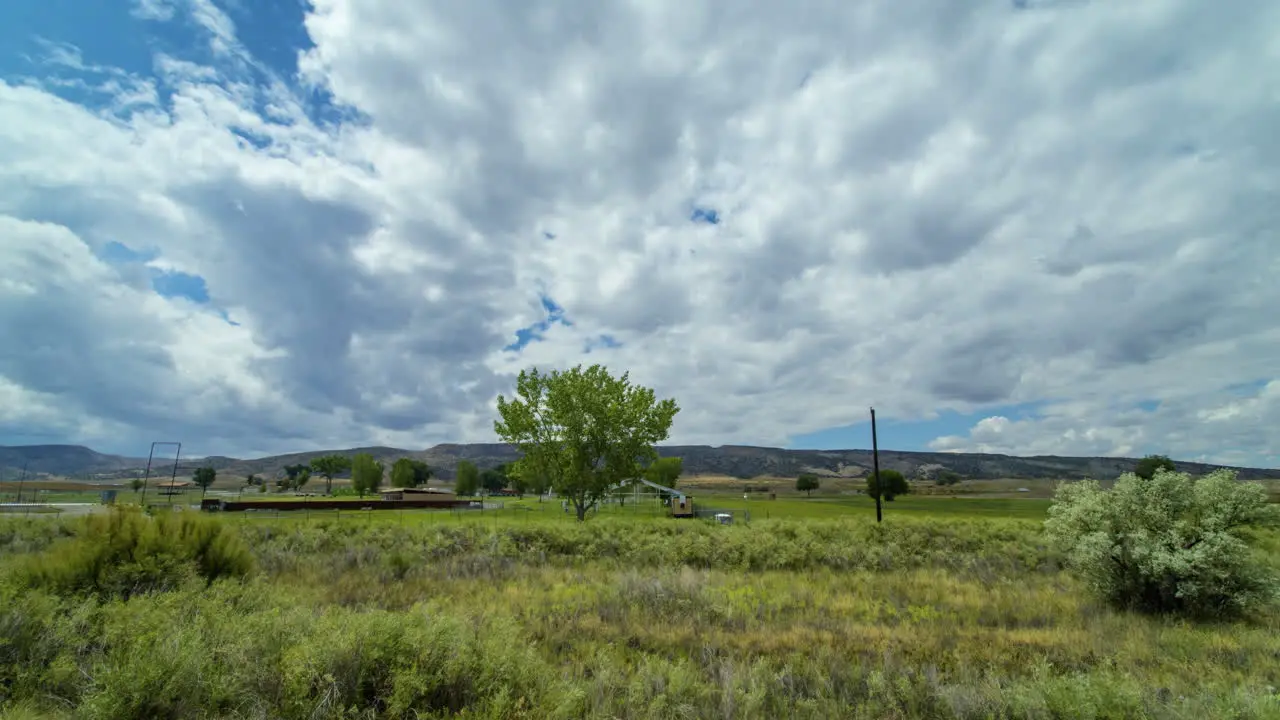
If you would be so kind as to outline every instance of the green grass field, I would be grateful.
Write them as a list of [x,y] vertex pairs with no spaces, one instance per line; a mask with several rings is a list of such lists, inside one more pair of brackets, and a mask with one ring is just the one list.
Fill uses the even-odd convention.
[[[117,547],[139,529],[75,542],[86,520],[0,517],[0,716],[15,718],[361,718],[366,717],[689,718],[1267,718],[1280,717],[1280,616],[1274,612],[1229,623],[1200,624],[1118,612],[1102,606],[1071,577],[1040,536],[1046,500],[903,497],[885,505],[885,523],[876,525],[873,502],[865,497],[784,497],[772,500],[702,493],[697,503],[735,513],[734,525],[668,518],[654,501],[605,506],[583,524],[562,512],[558,501],[504,500],[502,509],[483,511],[312,511],[180,515],[184,536],[212,555],[197,567],[237,567],[241,557],[255,569],[248,577],[207,583],[162,560],[128,551],[147,564],[111,572],[92,548]],[[76,577],[136,589],[140,571],[169,577],[162,589],[118,599],[82,595]],[[1260,535],[1261,548],[1280,564],[1280,532]]]

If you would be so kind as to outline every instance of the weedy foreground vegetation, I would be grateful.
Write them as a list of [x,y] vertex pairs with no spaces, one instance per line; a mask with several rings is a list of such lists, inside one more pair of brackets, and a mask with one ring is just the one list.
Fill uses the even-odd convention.
[[[1259,589],[1226,620],[1123,610],[1107,596],[1116,575],[1090,573],[1089,554],[1103,525],[1088,519],[1129,511],[1083,484],[1061,499],[1048,533],[1042,520],[959,516],[951,500],[916,501],[948,512],[890,513],[882,526],[861,506],[856,516],[761,520],[729,526],[616,513],[577,521],[425,522],[386,517],[245,522],[181,513],[152,516],[128,511],[77,520],[0,518],[0,706],[9,718],[410,718],[454,716],[484,718],[1257,718],[1280,717],[1280,615]],[[1253,571],[1276,570],[1280,538],[1274,529],[1212,528],[1242,542]],[[1139,561],[1124,578],[1140,583],[1147,572]],[[1169,476],[1155,491],[1175,491],[1181,480]],[[1174,509],[1191,523],[1198,504]],[[1227,541],[1202,541],[1216,552]]]

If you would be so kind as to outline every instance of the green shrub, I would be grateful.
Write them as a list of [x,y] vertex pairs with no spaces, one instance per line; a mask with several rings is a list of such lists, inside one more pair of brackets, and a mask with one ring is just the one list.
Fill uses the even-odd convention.
[[1276,522],[1275,509],[1267,506],[1265,489],[1258,483],[1237,483],[1234,472],[1222,469],[1201,478],[1161,469],[1148,481],[1131,473],[1123,475],[1109,492],[1092,480],[1060,485],[1045,525],[1049,538],[1065,552],[1068,564],[1097,592],[1114,606],[1151,612],[1214,617],[1243,613],[1275,599],[1277,586],[1264,564],[1256,562],[1246,539],[1247,528]]
[[1169,457],[1161,455],[1149,455],[1137,462],[1135,469],[1134,474],[1145,480],[1149,480],[1153,478],[1157,472],[1163,470],[1172,472],[1176,472],[1177,468],[1175,464]]
[[24,558],[17,565],[14,575],[20,584],[63,594],[90,594],[124,598],[137,594],[174,589],[197,577],[211,583],[218,578],[245,576],[254,569],[254,560],[248,548],[234,532],[216,520],[185,513],[163,513],[151,518],[135,510],[114,508],[108,514],[85,517],[71,537],[56,542],[42,553]]
[[935,484],[939,486],[948,486],[960,483],[963,478],[959,474],[952,471],[944,470],[938,473],[935,480]]
[[[325,519],[284,529],[270,524],[245,525],[240,530],[256,552],[264,572],[276,576],[302,570],[336,575],[351,569],[368,568],[386,572],[388,580],[413,573],[447,577],[500,575],[504,564],[513,561],[521,566],[570,565],[596,561],[612,566],[663,567],[752,571],[824,569],[894,571],[927,566],[990,576],[1057,566],[1057,556],[1046,551],[1037,523],[1017,520],[971,520],[923,521],[903,517],[888,526],[851,520],[766,520],[730,526],[678,522],[652,523],[606,517],[582,527],[576,523],[399,525],[342,522]],[[410,568],[396,568],[396,552],[413,561]]]
[[256,581],[136,596],[126,601],[91,597],[59,598],[37,591],[0,587],[0,719],[8,708],[29,706],[36,718],[67,710],[86,720],[152,720],[156,718],[270,718],[319,720],[373,717],[400,718],[442,717],[460,713],[479,718],[546,717],[527,712],[556,686],[555,673],[510,618],[445,615],[423,604],[398,612],[310,606],[308,597]]

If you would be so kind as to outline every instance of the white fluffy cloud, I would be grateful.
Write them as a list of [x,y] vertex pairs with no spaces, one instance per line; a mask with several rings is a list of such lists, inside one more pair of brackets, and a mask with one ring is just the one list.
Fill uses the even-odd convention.
[[[859,420],[868,403],[899,420],[1033,402],[1031,419],[986,418],[966,436],[937,438],[937,449],[1099,455],[1161,452],[1233,462],[1278,464],[1280,336],[1280,139],[1274,89],[1280,80],[1280,5],[1256,0],[1223,8],[1195,0],[1130,3],[1076,2],[632,2],[315,0],[305,24],[314,46],[299,57],[299,79],[277,76],[240,45],[233,19],[212,0],[140,3],[140,17],[203,26],[213,61],[157,56],[155,78],[135,77],[61,47],[38,79],[0,81],[0,399],[0,434],[126,445],[178,433],[202,451],[240,454],[379,441],[409,446],[490,438],[493,401],[520,368],[601,361],[682,402],[673,441],[781,444],[797,434]],[[152,265],[205,277],[209,305],[159,297],[138,268],[99,259],[110,241],[154,254]],[[504,351],[517,330],[545,319],[540,294],[559,302],[571,324],[553,323],[521,352]],[[322,90],[347,109],[346,120],[318,123],[306,111],[309,95]],[[68,65],[95,102],[72,102],[56,94]],[[717,214],[717,224],[690,220],[696,209]]]

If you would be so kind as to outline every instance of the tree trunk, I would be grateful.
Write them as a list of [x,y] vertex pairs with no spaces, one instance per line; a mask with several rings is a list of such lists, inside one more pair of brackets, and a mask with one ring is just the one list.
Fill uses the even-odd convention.
[[575,507],[577,518],[579,522],[584,522],[587,510],[588,509],[586,505],[575,502]]

